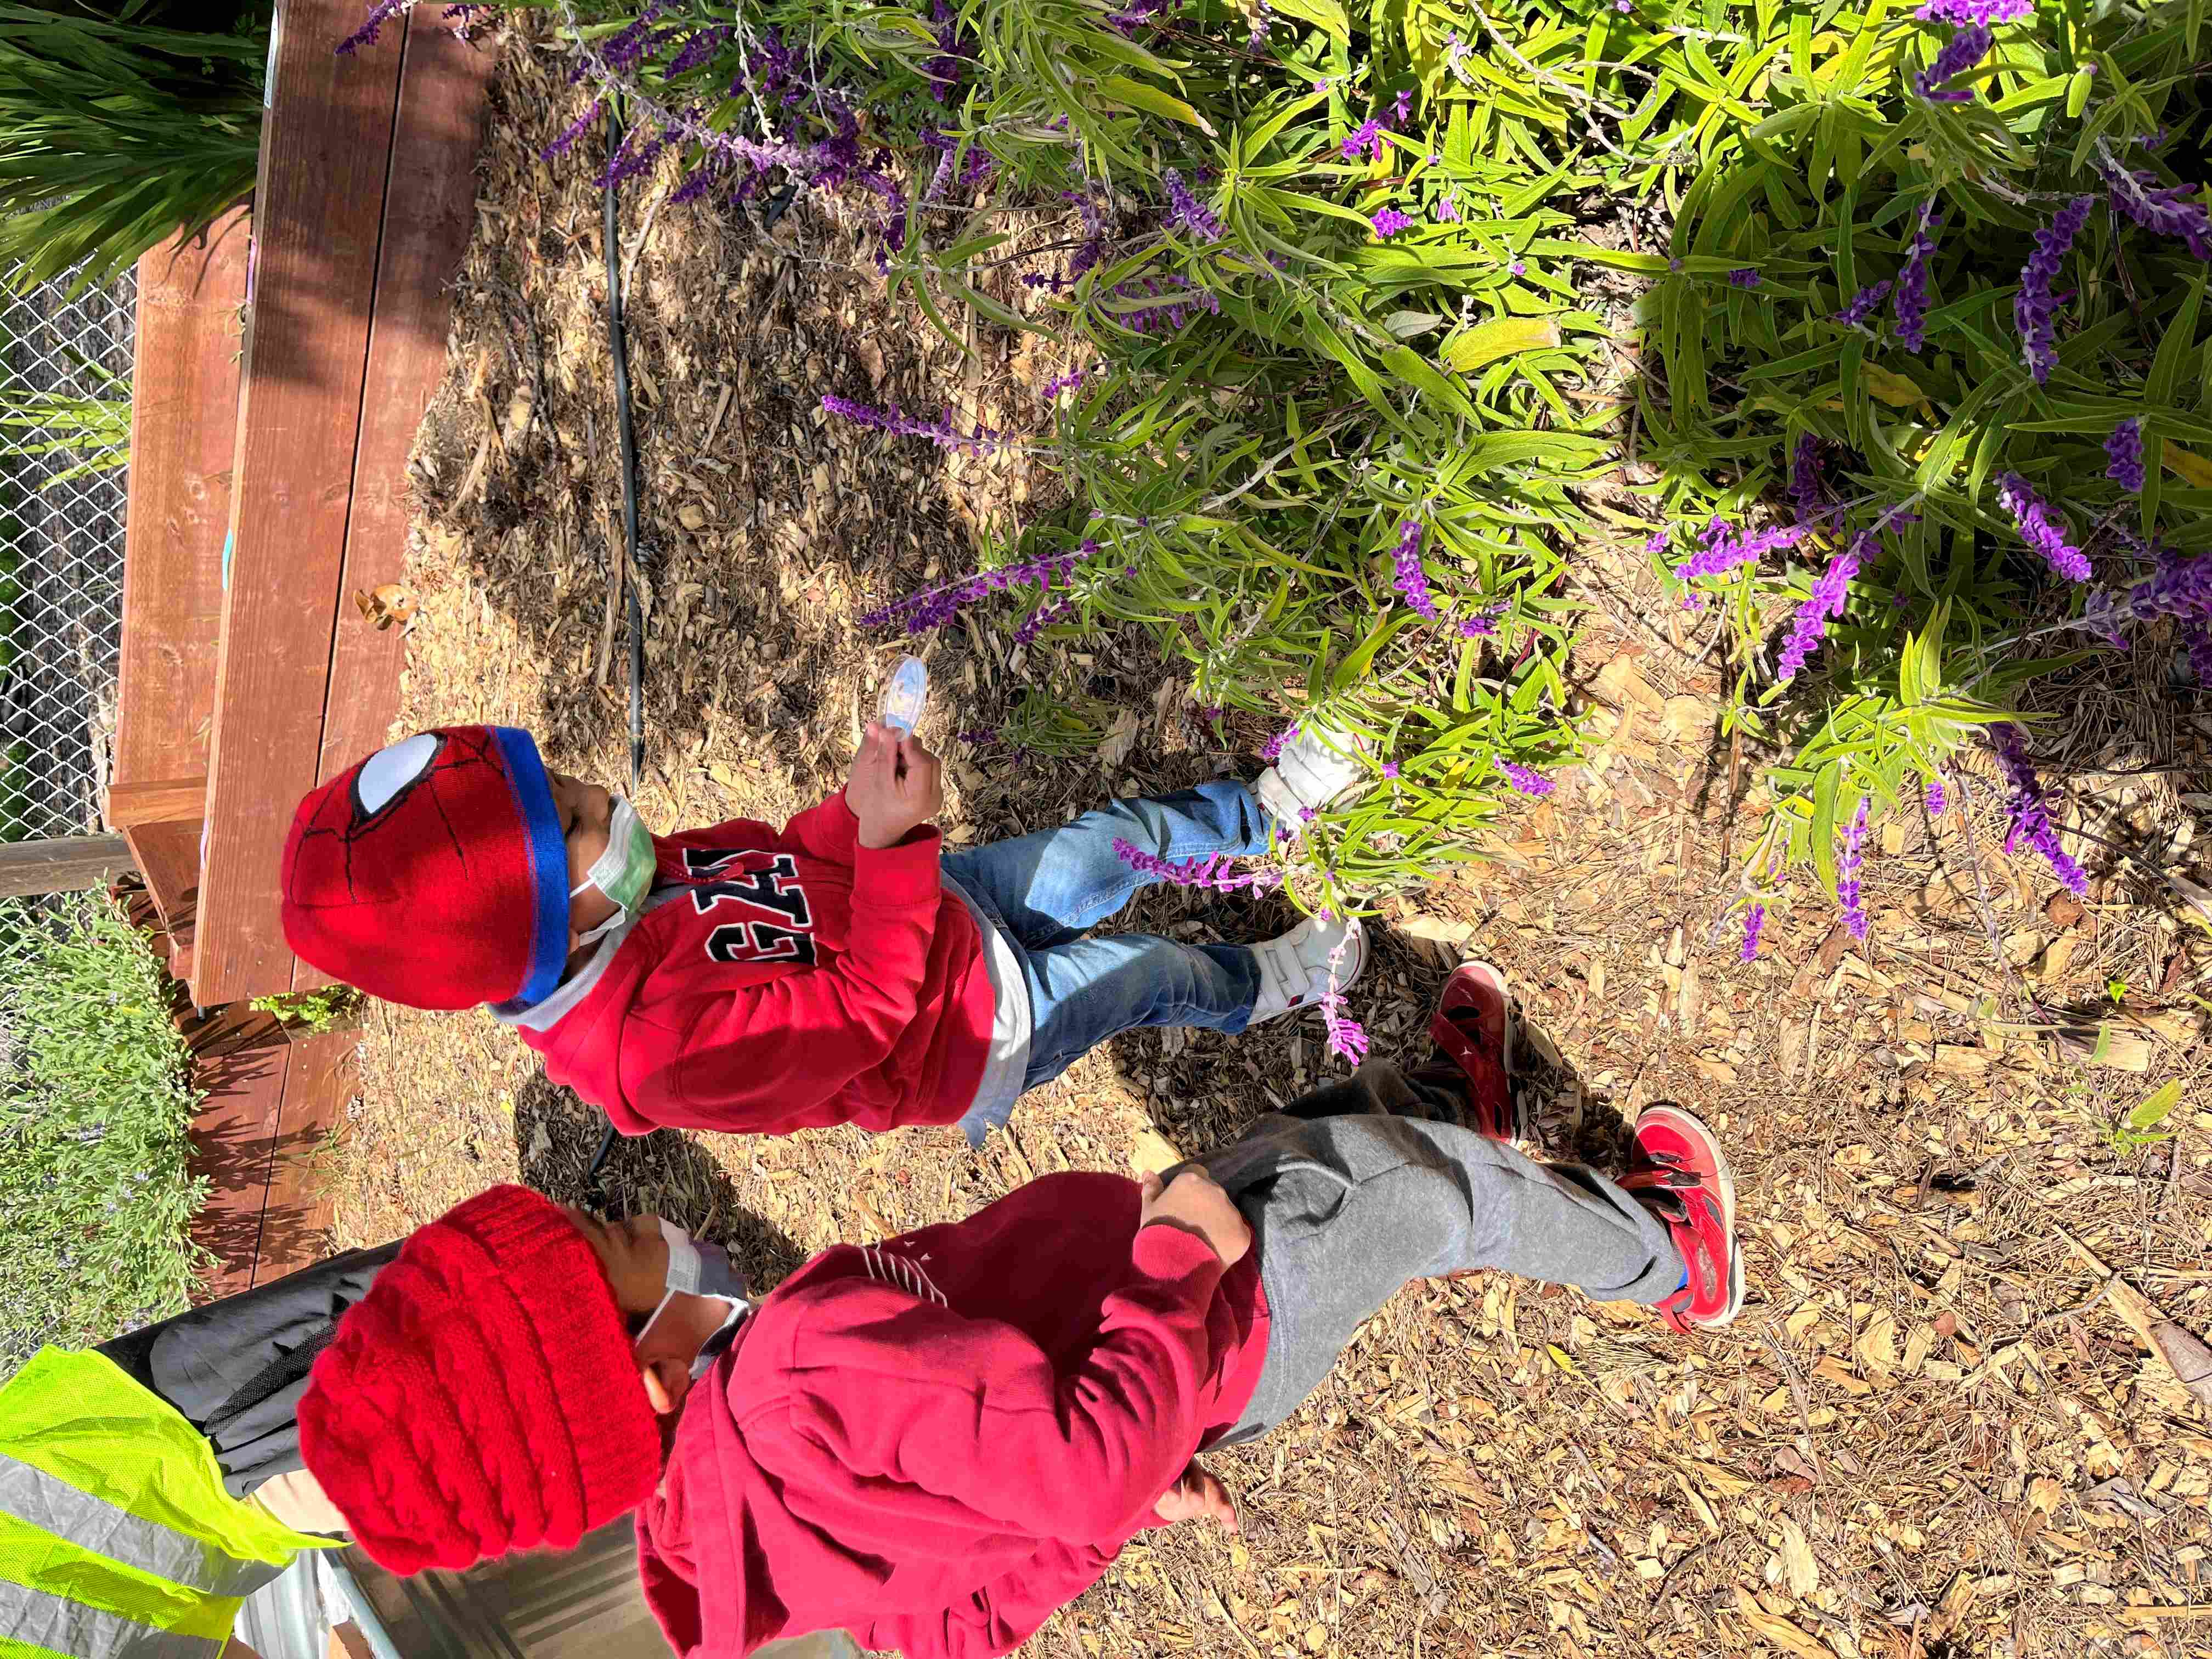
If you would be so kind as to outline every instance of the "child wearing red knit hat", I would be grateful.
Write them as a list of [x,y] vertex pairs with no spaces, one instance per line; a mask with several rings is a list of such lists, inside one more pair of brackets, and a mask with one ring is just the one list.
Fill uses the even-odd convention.
[[471,1202],[412,1239],[318,1360],[301,1418],[306,1461],[370,1554],[402,1572],[544,1542],[557,1546],[635,1504],[646,1598],[684,1659],[736,1659],[776,1638],[832,1628],[913,1659],[978,1659],[1009,1651],[1097,1578],[1139,1530],[1204,1516],[1234,1528],[1236,1508],[1198,1455],[1264,1434],[1319,1384],[1360,1325],[1410,1279],[1491,1268],[1582,1286],[1594,1298],[1643,1301],[1681,1331],[1728,1323],[1743,1301],[1729,1172],[1711,1132],[1678,1108],[1646,1110],[1620,1180],[1522,1155],[1506,1067],[1510,1018],[1502,979],[1480,968],[1456,975],[1431,1028],[1439,1052],[1416,1071],[1379,1061],[1259,1122],[1240,1141],[1146,1182],[1077,1171],[1038,1178],[964,1221],[817,1255],[750,1311],[702,1295],[650,1222],[611,1227],[508,1188]]
[[937,758],[908,733],[871,724],[844,789],[781,828],[741,820],[659,837],[624,799],[544,768],[531,735],[516,728],[463,727],[419,733],[375,754],[306,798],[291,828],[282,868],[283,927],[299,957],[371,994],[421,1008],[453,1009],[483,1002],[544,1057],[549,1078],[573,1087],[628,1134],[664,1127],[775,1133],[848,1121],[870,1130],[959,1121],[974,1143],[1006,1121],[1014,1101],[1121,1030],[1170,1024],[1233,1032],[1322,1001],[1334,968],[1340,987],[1358,976],[1366,952],[1357,923],[1316,918],[1259,945],[1188,945],[1151,935],[1086,936],[1170,862],[1257,854],[1367,774],[1351,739],[1312,732],[1296,738],[1254,787],[1223,781],[1157,799],[1120,800],[1054,830],[948,853],[931,822],[942,803]]

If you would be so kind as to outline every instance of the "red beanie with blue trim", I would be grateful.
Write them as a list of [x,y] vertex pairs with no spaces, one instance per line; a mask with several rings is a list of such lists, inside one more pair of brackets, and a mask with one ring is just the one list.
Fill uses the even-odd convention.
[[532,735],[518,728],[466,726],[422,732],[380,751],[309,793],[295,815],[281,868],[283,932],[293,951],[314,967],[375,997],[411,1006],[449,1011],[486,1002],[529,1006],[558,986],[569,951],[569,883],[565,842],[546,772]]

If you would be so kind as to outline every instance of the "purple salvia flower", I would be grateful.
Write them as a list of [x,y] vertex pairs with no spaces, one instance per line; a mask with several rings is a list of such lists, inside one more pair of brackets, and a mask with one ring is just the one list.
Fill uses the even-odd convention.
[[1497,620],[1506,609],[1505,605],[1498,604],[1484,609],[1462,619],[1457,625],[1457,635],[1462,638],[1495,638],[1498,633]]
[[999,434],[980,423],[973,434],[962,434],[952,427],[950,410],[934,423],[905,416],[896,404],[887,410],[878,410],[834,394],[825,394],[821,400],[823,409],[841,417],[894,435],[927,437],[941,447],[978,456],[992,453],[1003,444]]
[[2099,589],[2091,591],[2085,598],[2079,626],[2086,631],[2097,635],[2106,646],[2119,652],[2130,649],[2130,641],[2119,629],[2118,623],[2130,613],[2115,596],[2106,590]]
[[1848,590],[1863,560],[1877,545],[1875,532],[1863,532],[1835,555],[1793,616],[1791,631],[1778,654],[1778,677],[1786,682],[1801,671],[1813,650],[1825,637],[1830,621],[1842,614],[1848,602]]
[[1045,591],[1068,580],[1076,566],[1099,553],[1099,544],[1086,538],[1075,551],[1040,556],[991,570],[978,572],[908,596],[858,618],[861,627],[873,627],[900,621],[909,635],[922,633],[946,624],[963,608],[989,594],[1034,582]]
[[1674,574],[1679,580],[1722,574],[1729,570],[1755,562],[1767,551],[1795,545],[1806,532],[1803,525],[1795,525],[1758,532],[1747,538],[1741,537],[1727,521],[1715,515],[1709,522],[1703,550],[1675,567]]
[[701,28],[693,33],[678,55],[669,62],[665,74],[671,79],[702,66],[715,56],[734,32],[734,26],[723,24]]
[[1746,914],[1743,939],[1740,955],[1741,962],[1749,963],[1758,959],[1760,934],[1766,915],[1763,903],[1753,902]]
[[1862,796],[1853,819],[1845,830],[1842,853],[1838,861],[1838,898],[1844,921],[1853,939],[1863,943],[1868,935],[1869,923],[1863,900],[1860,880],[1863,858],[1863,843],[1868,826],[1869,799]]
[[617,72],[630,70],[642,58],[653,37],[653,24],[663,8],[663,0],[653,0],[630,23],[600,44],[596,52],[600,63],[606,70]]
[[1412,110],[1413,94],[1410,88],[1402,88],[1395,95],[1394,106],[1394,124],[1402,129],[1408,122]]
[[1756,289],[1760,285],[1762,278],[1759,272],[1754,268],[1745,267],[1731,270],[1728,274],[1727,280],[1731,286],[1742,289]]
[[2087,877],[2061,847],[2057,827],[2051,821],[2044,789],[2026,752],[2024,737],[2016,725],[1999,722],[1987,728],[1985,733],[2011,790],[2007,803],[2011,823],[2003,846],[2009,854],[2021,840],[2041,853],[2063,885],[2077,897],[2087,896]]
[[2184,618],[2178,625],[2178,635],[2186,652],[2192,672],[2200,688],[2212,687],[2212,628],[2201,618]]
[[993,726],[960,730],[957,734],[958,740],[973,744],[982,745],[995,742],[1000,735],[1000,728]]
[[2212,261],[2212,216],[2185,186],[2161,186],[2150,172],[2127,169],[2111,159],[2109,151],[2101,152],[2097,167],[2106,181],[2113,207],[2141,227],[2182,240],[2193,257]]
[[2045,386],[2056,362],[2055,318],[2058,301],[2052,295],[2052,285],[2094,204],[2094,198],[2084,196],[2072,199],[2055,215],[2051,225],[2034,233],[2034,250],[2021,271],[2020,289],[2014,301],[2014,321],[2021,339],[2023,359],[2038,386]]
[[1516,258],[1509,263],[1508,269],[1510,275],[1517,277],[1526,275],[1527,267],[1524,261]]
[[1395,761],[1383,763],[1381,769],[1382,776],[1387,780],[1395,781],[1401,777],[1401,764]]
[[2162,615],[2187,619],[2212,617],[2212,554],[2185,561],[2160,547],[2155,549],[2159,562],[2154,574],[2129,591],[2127,610],[2136,618],[2146,619]]
[[361,27],[335,47],[335,55],[351,56],[363,46],[374,44],[379,38],[383,24],[410,9],[413,0],[375,0],[369,9]]
[[1511,762],[1503,761],[1498,763],[1501,772],[1512,789],[1525,795],[1538,797],[1550,795],[1557,787],[1554,781],[1533,769]]
[[1999,474],[1996,479],[2000,501],[2013,517],[2023,540],[2043,557],[2053,573],[2069,580],[2084,581],[2091,578],[2091,565],[2084,554],[2067,539],[2067,528],[2020,475],[2009,471]]
[[1363,1027],[1344,1012],[1345,1005],[1340,988],[1343,959],[1356,935],[1348,932],[1329,957],[1328,983],[1321,1000],[1328,1052],[1357,1066],[1364,1060],[1370,1041]]
[[1436,216],[1439,222],[1456,223],[1462,222],[1462,216],[1453,196],[1449,194],[1439,200],[1436,209]]
[[1170,170],[1166,173],[1164,179],[1173,216],[1198,243],[1209,244],[1219,240],[1223,233],[1219,221],[1190,193],[1179,173]]
[[1265,0],[1261,0],[1249,14],[1248,33],[1248,49],[1256,52],[1263,46],[1267,40],[1271,21],[1271,10]]
[[1417,520],[1407,520],[1399,526],[1399,540],[1395,556],[1395,571],[1394,584],[1408,605],[1430,623],[1442,620],[1419,556],[1424,530]]
[[1355,161],[1365,156],[1379,155],[1383,147],[1377,118],[1369,118],[1362,122],[1340,145],[1340,153],[1346,161]]
[[1138,873],[1176,885],[1219,891],[1273,888],[1282,880],[1281,872],[1267,866],[1240,870],[1237,858],[1220,852],[1201,859],[1176,861],[1148,851],[1117,836],[1112,842],[1113,851],[1123,864]]
[[1310,824],[1319,817],[1319,810],[1311,806],[1300,807],[1298,817],[1302,824]]
[[2124,489],[2139,494],[2145,487],[2146,475],[2140,418],[2130,417],[2119,422],[2103,446],[2110,461],[2106,476],[2120,483]]
[[595,99],[582,114],[553,139],[540,153],[542,159],[549,161],[566,152],[580,137],[599,121],[605,110],[605,99]]
[[2016,21],[2033,15],[2033,0],[1929,0],[1913,14],[1920,21],[1963,26],[1987,26]]
[[1929,775],[1925,787],[1924,801],[1925,809],[1931,817],[1940,817],[1945,811],[1948,803],[1947,792],[1941,775],[1937,774]]
[[1387,240],[1416,223],[1413,218],[1395,208],[1386,206],[1375,214],[1370,222],[1376,240]]
[[1040,389],[1039,397],[1042,401],[1050,401],[1060,392],[1079,388],[1084,384],[1090,371],[1084,368],[1079,368],[1065,374],[1053,377]]
[[1928,301],[1929,264],[1936,246],[1929,234],[1944,223],[1942,216],[1936,213],[1933,198],[1920,210],[1918,227],[1908,246],[1895,291],[1895,316],[1898,341],[1917,356],[1923,348],[1925,337],[1924,320]]
[[1831,314],[1831,319],[1853,326],[1869,327],[1868,320],[1893,289],[1893,281],[1885,280],[1861,288],[1844,308]]
[[1271,765],[1278,760],[1285,744],[1298,733],[1299,728],[1297,723],[1293,723],[1270,738],[1263,744],[1260,752],[1262,759]]
[[1791,459],[1790,488],[1801,524],[1809,524],[1820,518],[1824,505],[1822,469],[1820,441],[1813,433],[1801,433],[1794,447]]
[[1932,103],[1953,104],[1971,102],[1976,95],[1971,89],[1957,88],[1945,89],[1945,83],[1978,65],[1988,53],[1994,41],[1990,27],[1975,22],[1957,27],[1929,69],[1915,74],[1912,88],[1918,97]]
[[1644,544],[1644,550],[1648,556],[1654,557],[1662,556],[1668,548],[1670,541],[1670,532],[1668,527],[1662,526],[1648,537]]

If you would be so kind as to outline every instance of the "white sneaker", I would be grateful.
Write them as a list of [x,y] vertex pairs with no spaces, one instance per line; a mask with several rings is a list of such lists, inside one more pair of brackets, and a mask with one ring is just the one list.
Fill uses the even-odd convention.
[[1261,986],[1247,1028],[1292,1012],[1318,1006],[1328,990],[1330,958],[1349,934],[1352,942],[1345,951],[1337,983],[1340,993],[1357,981],[1366,965],[1369,951],[1364,929],[1357,920],[1329,920],[1310,916],[1282,937],[1250,946],[1260,963]]
[[1345,731],[1322,732],[1302,721],[1297,731],[1254,786],[1254,792],[1285,836],[1300,833],[1304,811],[1324,810],[1368,774],[1363,757],[1370,746],[1364,738]]

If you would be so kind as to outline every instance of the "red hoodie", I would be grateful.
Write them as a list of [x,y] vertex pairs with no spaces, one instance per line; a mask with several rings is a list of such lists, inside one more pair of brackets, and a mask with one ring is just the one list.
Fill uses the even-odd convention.
[[1269,1323],[1254,1251],[1227,1273],[1203,1239],[1166,1224],[1139,1230],[1139,1188],[1121,1176],[1064,1172],[1032,1182],[964,1221],[817,1256],[763,1302],[686,1402],[660,1491],[639,1512],[641,1567],[647,1599],[682,1659],[735,1659],[775,1638],[833,1628],[914,1659],[974,1659],[1007,1652],[1097,1579],[1199,1451],[1235,1423],[1257,1384]]
[[963,902],[941,884],[938,830],[925,827],[890,849],[860,846],[857,821],[841,794],[793,818],[782,831],[744,819],[655,840],[659,858],[656,897],[673,886],[690,890],[646,910],[573,1006],[559,990],[541,1006],[559,1015],[542,1029],[520,1016],[522,1039],[544,1056],[547,1075],[605,1111],[618,1130],[637,1135],[659,1127],[774,1133],[852,1121],[868,1130],[957,1121],[973,1103],[988,1058],[995,1000],[975,925]]

